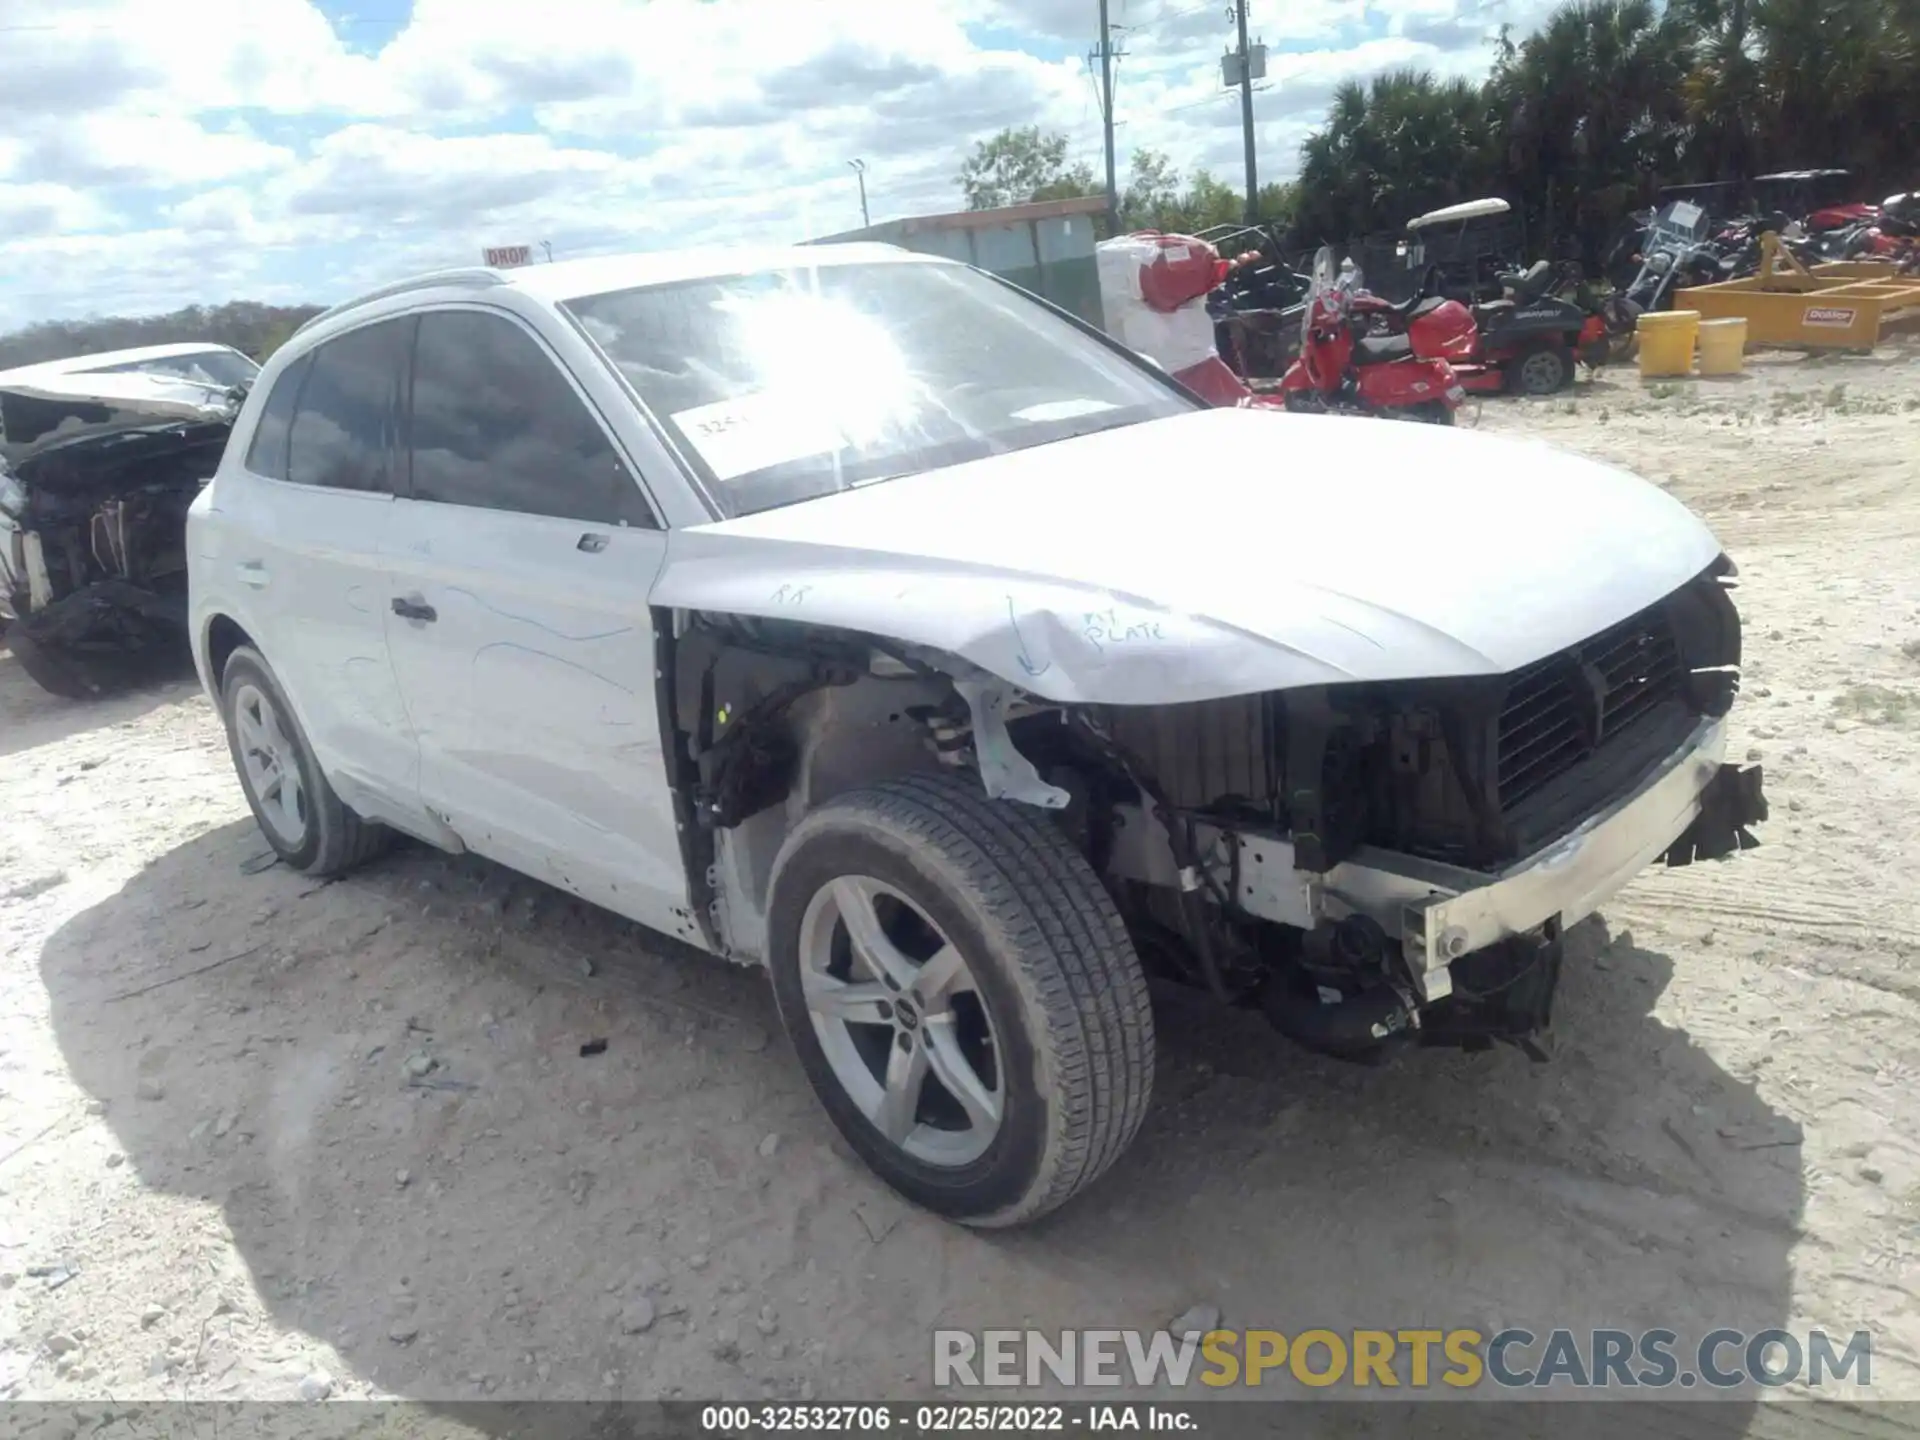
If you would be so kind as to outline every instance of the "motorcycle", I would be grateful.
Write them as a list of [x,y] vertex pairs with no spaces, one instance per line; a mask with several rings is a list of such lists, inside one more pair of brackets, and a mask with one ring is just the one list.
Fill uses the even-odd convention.
[[1458,302],[1425,293],[1426,285],[1402,306],[1365,292],[1359,271],[1338,272],[1331,247],[1321,247],[1315,258],[1303,316],[1300,353],[1280,380],[1280,394],[1288,410],[1386,416],[1451,426],[1466,394],[1449,358],[1467,359],[1478,343],[1471,313]]
[[1620,363],[1629,358],[1635,344],[1639,309],[1618,290],[1598,287],[1589,279],[1579,261],[1562,261],[1555,269],[1548,293],[1576,307],[1585,317],[1578,341],[1577,357],[1593,371],[1608,363]]

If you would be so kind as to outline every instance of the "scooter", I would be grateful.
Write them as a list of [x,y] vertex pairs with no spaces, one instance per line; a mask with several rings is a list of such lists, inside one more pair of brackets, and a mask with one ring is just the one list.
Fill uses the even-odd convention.
[[[1358,271],[1337,272],[1331,246],[1317,252],[1303,318],[1300,354],[1280,380],[1280,395],[1289,410],[1386,416],[1451,426],[1466,395],[1448,355],[1469,356],[1478,340],[1471,314],[1456,301],[1418,293],[1402,306],[1365,293]],[[1383,327],[1388,333],[1365,333]]]

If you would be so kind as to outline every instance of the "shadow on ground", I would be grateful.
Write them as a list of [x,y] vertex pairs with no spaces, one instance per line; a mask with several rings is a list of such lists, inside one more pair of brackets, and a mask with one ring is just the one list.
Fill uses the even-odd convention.
[[[859,1169],[806,1094],[759,974],[663,948],[633,927],[490,865],[408,849],[334,885],[241,866],[263,848],[250,824],[231,824],[177,848],[49,938],[40,961],[61,1048],[147,1185],[218,1206],[247,1274],[181,1274],[178,1313],[205,1330],[194,1392],[249,1374],[245,1326],[220,1308],[253,1287],[276,1320],[326,1343],[386,1392],[427,1399],[927,1395],[935,1326],[1156,1327],[1194,1302],[1218,1304],[1228,1325],[1276,1328],[1673,1329],[1688,1344],[1721,1326],[1752,1332],[1786,1324],[1803,1185],[1794,1128],[1688,1038],[1649,1015],[1673,962],[1591,922],[1570,935],[1555,1062],[1535,1067],[1517,1053],[1418,1052],[1378,1071],[1341,1066],[1290,1050],[1259,1019],[1180,1000],[1160,1006],[1161,1064],[1155,1108],[1135,1148],[1093,1193],[1031,1231],[981,1236],[910,1211]],[[150,1244],[200,1245],[189,1233],[111,1240],[125,1257]],[[90,1261],[92,1283],[111,1285],[114,1258]],[[1715,1432],[1741,1433],[1745,1416],[1718,1411]]]
[[190,655],[183,651],[155,657],[115,690],[90,700],[71,700],[41,690],[24,672],[0,636],[0,759],[90,731],[135,720],[156,707],[194,694],[197,683]]

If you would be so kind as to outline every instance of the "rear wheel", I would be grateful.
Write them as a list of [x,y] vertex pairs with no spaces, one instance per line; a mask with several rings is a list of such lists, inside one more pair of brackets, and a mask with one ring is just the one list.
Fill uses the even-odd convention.
[[768,919],[768,956],[777,1006],[809,1080],[836,1127],[880,1178],[911,1200],[952,1219],[982,1227],[1020,1225],[1052,1210],[1099,1177],[1130,1143],[1148,1107],[1154,1060],[1153,1029],[1144,976],[1126,929],[1091,868],[1048,815],[983,795],[976,778],[910,778],[836,798],[804,819],[785,844],[772,877]]
[[1531,396],[1541,396],[1555,393],[1569,384],[1573,371],[1571,357],[1565,346],[1557,343],[1543,343],[1524,353],[1510,368],[1511,383],[1519,393]]
[[1408,419],[1423,423],[1452,427],[1456,423],[1454,407],[1440,401],[1421,403],[1407,408],[1405,413]]
[[233,761],[247,799],[263,835],[285,865],[320,876],[336,874],[373,857],[389,846],[392,832],[362,818],[342,803],[323,773],[300,724],[270,668],[257,650],[241,645],[228,657],[222,677],[222,708]]

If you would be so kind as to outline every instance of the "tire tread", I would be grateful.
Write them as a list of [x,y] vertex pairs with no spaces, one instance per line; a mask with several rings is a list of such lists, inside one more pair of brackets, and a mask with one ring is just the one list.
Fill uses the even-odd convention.
[[1015,1204],[965,1221],[984,1228],[1024,1224],[1058,1207],[1109,1169],[1136,1135],[1150,1106],[1155,1060],[1154,1027],[1145,976],[1122,918],[1088,863],[1049,814],[1020,804],[990,800],[970,776],[914,776],[837,797],[817,813],[855,808],[939,852],[961,869],[978,902],[1011,941],[1025,978],[1037,992],[1042,1051],[1051,1065],[1056,1121],[1036,1184]]

